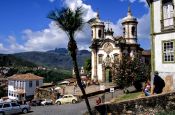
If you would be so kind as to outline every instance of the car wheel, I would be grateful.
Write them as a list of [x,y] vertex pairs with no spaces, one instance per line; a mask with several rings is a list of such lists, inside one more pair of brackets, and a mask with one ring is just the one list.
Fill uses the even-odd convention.
[[75,104],[76,102],[75,98],[73,101],[72,99],[72,103]]
[[27,108],[23,108],[25,109],[22,109],[22,111],[24,114],[28,113],[28,109]]
[[61,105],[61,102],[59,101],[56,102],[58,103],[56,104]]

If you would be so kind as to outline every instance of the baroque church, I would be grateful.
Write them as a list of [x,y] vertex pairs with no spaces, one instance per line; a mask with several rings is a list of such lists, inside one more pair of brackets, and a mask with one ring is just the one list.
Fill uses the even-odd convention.
[[143,51],[143,50],[137,42],[137,26],[138,22],[137,20],[132,14],[130,7],[129,6],[127,16],[123,18],[122,23],[123,31],[123,35],[121,36],[114,36],[114,32],[113,32],[112,28],[109,28],[105,29],[105,25],[103,21],[100,20],[99,14],[97,14],[97,15],[93,22],[91,22],[92,36],[92,42],[90,47],[91,49],[91,62],[92,68],[91,79],[97,80],[100,82],[113,82],[113,77],[112,73],[114,61],[115,63],[119,63],[122,58],[122,55],[128,55],[133,58],[135,56],[136,56]]

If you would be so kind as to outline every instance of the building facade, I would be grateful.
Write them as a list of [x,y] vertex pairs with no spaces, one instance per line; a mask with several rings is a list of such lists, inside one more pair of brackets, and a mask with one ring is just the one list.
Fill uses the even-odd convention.
[[170,89],[174,89],[175,87],[175,6],[175,0],[147,0],[148,3],[150,7],[151,15],[151,41],[152,43],[151,50],[152,48],[151,53],[152,57],[151,58],[152,71],[158,71],[160,76],[166,81],[166,85],[169,84]]
[[105,25],[103,21],[100,20],[99,14],[97,14],[96,18],[89,24],[91,24],[92,34],[92,43],[90,47],[91,49],[91,62],[92,68],[91,79],[93,79],[97,80],[101,82],[113,82],[113,77],[112,72],[114,68],[113,69],[113,64],[116,64],[120,62],[123,55],[128,55],[131,57],[133,57],[141,53],[143,49],[140,46],[137,42],[137,23],[138,25],[137,19],[133,16],[132,15],[131,10],[132,9],[128,8],[128,12],[126,17],[124,17],[122,22],[123,30],[123,35],[121,36],[115,36],[113,35],[114,33],[112,29],[112,28],[107,27],[107,29],[105,29]]
[[34,96],[35,89],[38,87],[42,86],[43,84],[43,78],[35,75],[33,74],[27,73],[29,74],[16,74],[8,78],[8,95],[9,99],[21,100],[25,100],[29,98]]

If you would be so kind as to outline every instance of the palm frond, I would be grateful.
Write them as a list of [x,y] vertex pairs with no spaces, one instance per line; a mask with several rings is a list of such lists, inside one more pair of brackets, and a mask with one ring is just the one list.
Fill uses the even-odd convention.
[[69,34],[75,35],[74,34],[75,32],[81,30],[83,26],[84,22],[83,17],[82,18],[83,12],[82,7],[78,7],[75,11],[73,11],[69,8],[64,8],[61,10],[57,10],[57,9],[50,12],[47,17],[55,21],[61,29]]

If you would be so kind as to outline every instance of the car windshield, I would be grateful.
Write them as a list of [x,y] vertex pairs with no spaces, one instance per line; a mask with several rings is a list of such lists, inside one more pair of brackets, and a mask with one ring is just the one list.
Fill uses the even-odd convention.
[[2,108],[2,106],[4,105],[0,104],[0,108]]

